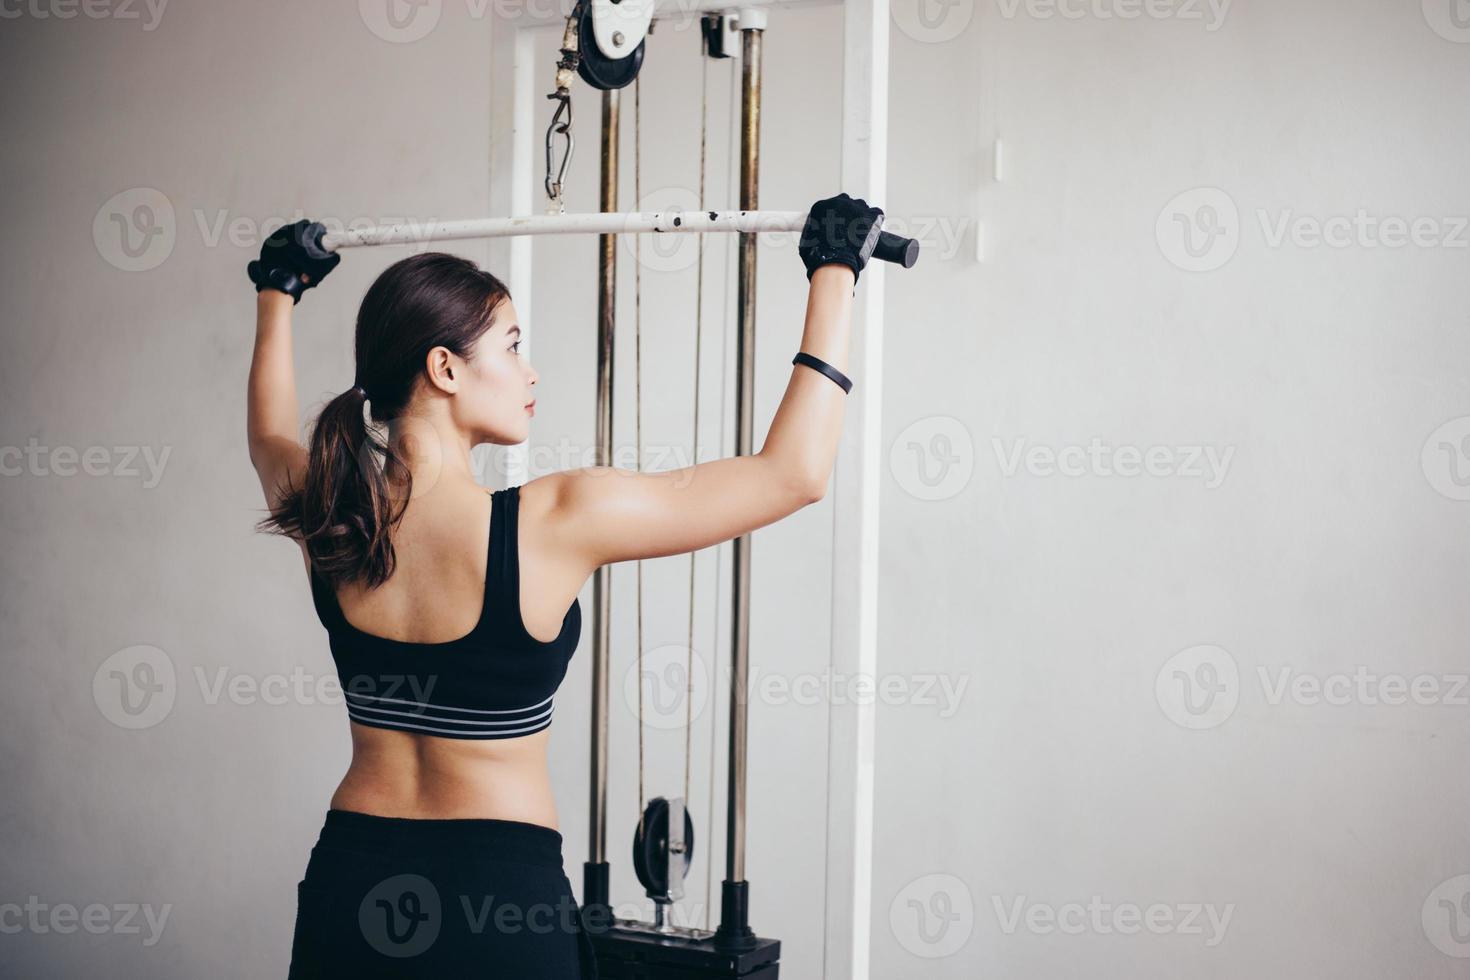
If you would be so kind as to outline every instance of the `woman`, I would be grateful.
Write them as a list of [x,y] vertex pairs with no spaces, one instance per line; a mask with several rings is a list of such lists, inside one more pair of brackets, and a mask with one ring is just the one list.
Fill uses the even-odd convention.
[[[837,450],[845,395],[851,297],[878,238],[883,212],[844,194],[814,204],[798,249],[811,284],[798,363],[760,452],[669,472],[639,473],[600,466],[549,474],[517,487],[487,493],[475,480],[469,453],[478,443],[517,444],[528,436],[537,374],[520,354],[516,307],[501,281],[466,260],[433,252],[398,261],[379,277],[362,301],[355,330],[356,382],[322,409],[308,445],[300,444],[291,344],[292,307],[340,261],[320,247],[322,226],[299,222],[274,234],[248,271],[257,288],[257,334],[248,392],[248,446],[271,511],[261,526],[297,540],[345,694],[354,752],[299,886],[291,977],[505,976],[523,980],[597,975],[567,876],[546,757],[553,698],[580,636],[579,590],[602,564],[696,551],[771,524],[823,496]],[[366,425],[364,410],[388,437]]]

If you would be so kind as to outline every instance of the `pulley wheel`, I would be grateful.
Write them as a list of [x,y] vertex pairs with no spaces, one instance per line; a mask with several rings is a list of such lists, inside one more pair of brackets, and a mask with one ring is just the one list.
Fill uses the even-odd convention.
[[594,34],[590,2],[585,4],[578,25],[580,56],[577,68],[579,76],[594,88],[602,90],[614,90],[624,88],[636,78],[641,67],[646,40],[640,42],[630,55],[617,59],[607,58],[599,49]]
[[[641,827],[635,834],[633,846],[633,860],[635,871],[650,897],[667,896],[670,884],[668,843],[670,809],[668,801],[662,797],[655,797],[646,807]],[[684,872],[685,876],[692,865],[694,851],[694,828],[687,807],[684,812],[684,839],[686,854]]]

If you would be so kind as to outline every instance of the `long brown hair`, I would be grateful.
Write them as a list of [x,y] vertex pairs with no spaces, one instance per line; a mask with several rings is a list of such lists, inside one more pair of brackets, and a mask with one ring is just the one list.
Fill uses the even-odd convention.
[[[314,569],[335,586],[362,580],[373,589],[391,577],[396,561],[390,533],[402,517],[411,489],[411,475],[400,451],[364,421],[365,406],[374,424],[382,426],[401,414],[425,370],[429,351],[441,346],[466,359],[475,342],[491,325],[494,309],[510,295],[503,281],[466,259],[443,253],[425,253],[398,261],[381,274],[364,297],[357,317],[355,339],[356,385],[326,404],[315,421],[309,446],[309,461],[301,486],[288,486],[259,529],[303,539]],[[403,487],[390,489],[389,472]]]

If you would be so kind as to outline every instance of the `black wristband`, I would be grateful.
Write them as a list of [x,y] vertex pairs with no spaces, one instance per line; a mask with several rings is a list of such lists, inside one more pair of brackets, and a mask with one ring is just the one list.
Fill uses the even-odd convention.
[[852,381],[840,371],[828,363],[805,352],[799,351],[793,358],[792,365],[801,364],[813,368],[831,379],[846,393],[850,392],[852,385]]

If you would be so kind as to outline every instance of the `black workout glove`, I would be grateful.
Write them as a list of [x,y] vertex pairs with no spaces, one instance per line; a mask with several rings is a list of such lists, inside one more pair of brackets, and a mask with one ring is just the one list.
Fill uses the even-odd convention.
[[811,207],[800,239],[798,252],[807,270],[809,282],[816,268],[826,264],[840,263],[853,269],[855,282],[876,248],[880,236],[884,213],[881,209],[869,206],[861,199],[853,199],[844,192],[834,197],[818,201]]
[[299,303],[303,291],[317,285],[341,260],[340,255],[327,250],[321,245],[326,228],[320,223],[303,220],[281,227],[271,234],[262,245],[260,258],[249,263],[246,272],[258,291],[269,288],[278,290],[292,296],[294,303]]

